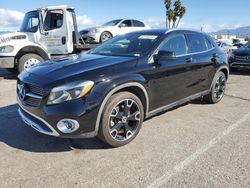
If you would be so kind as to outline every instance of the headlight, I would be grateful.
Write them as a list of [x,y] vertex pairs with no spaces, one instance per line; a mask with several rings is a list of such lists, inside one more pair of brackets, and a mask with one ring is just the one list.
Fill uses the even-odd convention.
[[100,30],[96,28],[90,31],[92,33],[96,33],[100,32]]
[[78,83],[72,83],[65,85],[59,87],[53,88],[50,94],[47,104],[58,104],[67,101],[75,99],[82,98],[88,94],[93,87],[94,83],[95,82],[89,81],[87,81],[82,83],[76,82]]
[[10,45],[6,46],[4,46],[0,47],[0,53],[10,53],[14,51],[14,47]]

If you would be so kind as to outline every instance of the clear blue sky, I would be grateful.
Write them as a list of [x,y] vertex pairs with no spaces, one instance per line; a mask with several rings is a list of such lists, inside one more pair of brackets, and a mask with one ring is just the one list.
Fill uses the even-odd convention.
[[[163,0],[128,0],[124,1],[118,0],[105,0],[107,1],[99,0],[39,0],[41,1],[33,0],[1,0],[0,4],[0,8],[15,10],[21,12],[26,12],[32,9],[45,6],[66,4],[75,7],[77,16],[86,16],[91,19],[94,23],[98,24],[117,18],[136,18],[145,21],[150,18],[149,24],[156,25],[158,21],[159,26],[165,25],[162,23],[165,19],[165,8],[163,4]],[[198,28],[202,26],[209,31],[240,26],[245,26],[250,25],[250,0],[240,0],[236,1],[230,0],[183,0],[183,5],[187,7],[187,12],[182,21],[183,27],[189,27]],[[0,20],[5,18],[0,13]],[[1,27],[1,20],[0,25]]]

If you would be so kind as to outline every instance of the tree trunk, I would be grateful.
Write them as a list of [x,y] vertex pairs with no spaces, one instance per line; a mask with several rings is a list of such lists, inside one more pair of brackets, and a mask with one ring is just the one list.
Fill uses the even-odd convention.
[[169,29],[169,23],[168,16],[168,12],[166,10],[166,29]]

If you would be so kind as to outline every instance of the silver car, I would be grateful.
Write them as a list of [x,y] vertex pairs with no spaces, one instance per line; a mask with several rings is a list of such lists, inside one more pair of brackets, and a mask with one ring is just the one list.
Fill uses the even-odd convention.
[[106,23],[100,26],[91,28],[88,28],[80,31],[80,34],[85,43],[100,43],[104,42],[113,37],[117,35],[120,35],[135,31],[150,29],[150,27],[144,23],[140,21],[133,19],[116,19],[118,20],[113,20]]

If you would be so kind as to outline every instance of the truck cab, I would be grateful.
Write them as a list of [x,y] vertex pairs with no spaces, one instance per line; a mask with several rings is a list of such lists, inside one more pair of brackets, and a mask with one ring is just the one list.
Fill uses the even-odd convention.
[[11,71],[16,71],[21,72],[28,69],[32,66],[40,62],[58,57],[66,56],[77,52],[80,48],[79,37],[74,9],[64,5],[61,6],[54,6],[45,8],[41,8],[27,12],[24,17],[19,31],[17,32],[0,35],[0,68],[6,68]]

